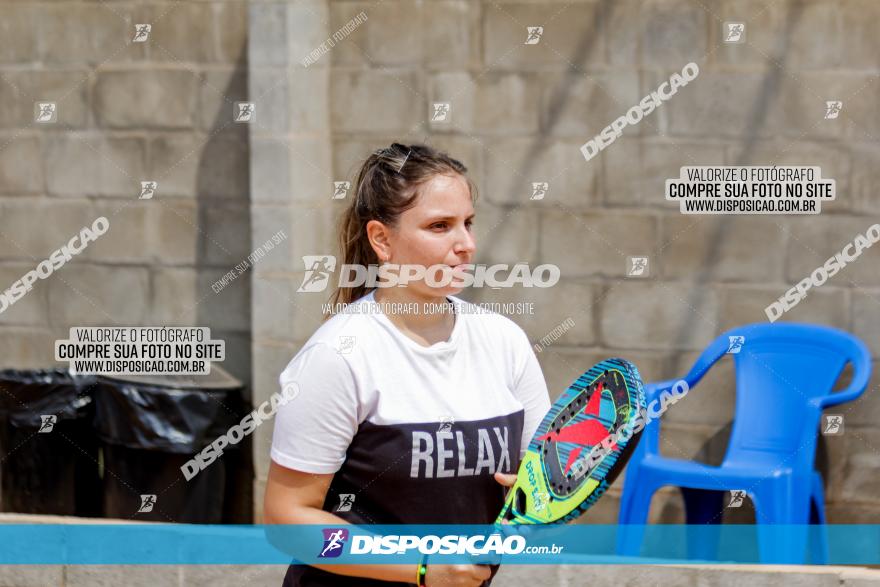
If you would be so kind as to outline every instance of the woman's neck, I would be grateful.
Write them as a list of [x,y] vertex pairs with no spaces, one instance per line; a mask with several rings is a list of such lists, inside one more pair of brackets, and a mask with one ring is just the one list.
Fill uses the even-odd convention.
[[375,289],[374,300],[382,306],[382,310],[393,324],[405,334],[426,347],[449,339],[455,323],[455,315],[445,296],[423,297],[406,288],[393,287]]

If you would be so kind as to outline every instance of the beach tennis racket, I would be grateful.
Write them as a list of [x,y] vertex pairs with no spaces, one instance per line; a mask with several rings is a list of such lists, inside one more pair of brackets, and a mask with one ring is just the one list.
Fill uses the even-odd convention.
[[540,424],[518,469],[516,482],[511,488],[495,524],[564,524],[580,516],[601,497],[623,468],[637,444],[642,430],[635,431],[634,421],[639,411],[645,409],[645,398],[639,373],[634,364],[619,358],[611,358],[596,364],[577,379],[558,398]]

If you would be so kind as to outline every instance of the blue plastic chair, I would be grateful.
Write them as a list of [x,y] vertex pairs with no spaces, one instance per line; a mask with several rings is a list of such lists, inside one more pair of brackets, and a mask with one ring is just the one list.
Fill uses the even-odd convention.
[[[620,510],[617,551],[620,555],[638,556],[652,496],[661,486],[680,486],[684,498],[687,524],[720,524],[725,490],[745,490],[755,506],[760,562],[804,563],[806,553],[808,524],[821,524],[811,550],[814,565],[828,562],[822,476],[813,468],[819,423],[823,409],[856,399],[866,390],[871,372],[870,354],[864,343],[852,335],[833,328],[804,324],[762,323],[732,329],[711,342],[685,377],[690,393],[710,367],[728,352],[730,336],[744,336],[744,342],[739,352],[733,355],[736,377],[736,409],[730,440],[723,463],[718,467],[659,455],[659,418],[648,423],[627,468]],[[688,540],[689,558],[714,559],[716,545],[697,540]],[[833,386],[847,363],[853,363],[852,383],[844,390],[832,393]],[[677,379],[645,385],[648,404],[673,385]],[[803,525],[804,533],[774,532],[774,525]]]

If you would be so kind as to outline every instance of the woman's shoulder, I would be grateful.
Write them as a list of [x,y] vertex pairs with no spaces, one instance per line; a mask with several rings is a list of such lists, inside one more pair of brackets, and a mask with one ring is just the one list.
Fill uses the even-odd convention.
[[308,340],[303,348],[315,345],[324,345],[335,348],[353,337],[367,337],[372,331],[370,324],[370,316],[365,313],[349,311],[337,313],[328,318],[319,326]]

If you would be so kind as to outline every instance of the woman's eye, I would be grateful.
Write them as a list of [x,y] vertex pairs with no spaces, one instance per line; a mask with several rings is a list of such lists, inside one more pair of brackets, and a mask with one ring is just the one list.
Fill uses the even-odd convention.
[[440,222],[432,225],[431,228],[446,228],[446,223],[444,222]]

